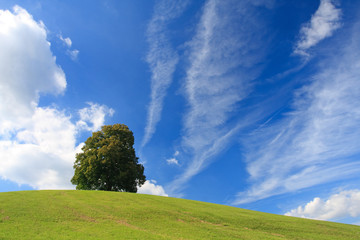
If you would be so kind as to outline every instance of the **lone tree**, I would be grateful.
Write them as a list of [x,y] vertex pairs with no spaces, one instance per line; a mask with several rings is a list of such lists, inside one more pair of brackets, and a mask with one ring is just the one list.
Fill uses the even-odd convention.
[[106,125],[102,127],[101,131],[93,132],[92,136],[88,138],[82,148],[83,152],[76,154],[76,160],[74,164],[75,173],[71,181],[76,187],[76,189],[91,190],[121,191],[132,192],[137,192],[137,186],[141,186],[145,182],[144,169],[143,165],[139,164],[133,147],[134,141],[133,134],[126,125],[120,124]]

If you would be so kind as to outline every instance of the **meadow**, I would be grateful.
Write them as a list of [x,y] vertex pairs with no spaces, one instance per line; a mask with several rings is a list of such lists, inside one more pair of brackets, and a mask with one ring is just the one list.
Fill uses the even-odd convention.
[[360,226],[297,218],[252,211],[233,207],[188,200],[131,193],[95,191],[25,191],[0,193],[0,239],[123,239],[338,239],[360,239]]

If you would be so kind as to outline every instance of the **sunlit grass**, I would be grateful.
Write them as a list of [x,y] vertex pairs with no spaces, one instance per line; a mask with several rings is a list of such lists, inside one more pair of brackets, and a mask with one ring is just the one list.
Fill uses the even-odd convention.
[[360,239],[360,227],[351,225],[303,219],[269,214],[214,204],[171,198],[138,194],[95,191],[25,191],[17,192],[0,193],[0,239]]

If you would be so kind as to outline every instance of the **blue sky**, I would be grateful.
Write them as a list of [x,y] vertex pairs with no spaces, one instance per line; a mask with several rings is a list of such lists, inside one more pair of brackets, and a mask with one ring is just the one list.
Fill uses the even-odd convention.
[[359,3],[350,0],[228,1],[209,0],[204,1],[16,1],[1,0],[0,5],[0,132],[0,191],[9,191],[35,189],[74,189],[70,182],[75,153],[79,152],[84,141],[104,124],[124,123],[134,132],[136,152],[144,166],[148,181],[140,188],[139,192],[212,202],[272,213],[356,224],[360,224],[360,129],[360,44]]

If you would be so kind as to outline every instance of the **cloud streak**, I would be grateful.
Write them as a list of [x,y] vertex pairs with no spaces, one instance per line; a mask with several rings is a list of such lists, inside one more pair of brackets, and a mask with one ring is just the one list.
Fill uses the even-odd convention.
[[332,35],[334,31],[340,27],[341,10],[335,6],[332,0],[320,0],[320,6],[312,17],[309,23],[307,23],[301,28],[300,33],[300,39],[296,45],[294,53],[299,55],[308,56],[307,50],[312,47],[322,40]]
[[164,99],[167,93],[167,90],[171,83],[176,66],[179,60],[178,54],[171,45],[167,32],[167,25],[174,19],[181,15],[185,8],[188,1],[161,1],[156,4],[153,16],[148,26],[147,33],[147,38],[149,45],[149,51],[146,60],[150,67],[151,73],[151,86],[150,103],[148,107],[147,119],[144,136],[142,142],[142,146],[144,146],[149,142],[156,130],[156,124],[160,121],[163,104]]
[[285,193],[291,192],[316,185],[346,179],[357,178],[360,171],[360,164],[357,160],[360,155],[360,131],[358,127],[360,123],[360,88],[358,83],[360,74],[360,58],[358,45],[359,35],[355,26],[351,37],[347,36],[348,41],[339,43],[345,48],[338,51],[334,57],[322,61],[317,74],[309,77],[310,83],[299,90],[295,93],[292,111],[284,115],[282,119],[275,122],[269,127],[257,130],[247,140],[247,154],[246,158],[250,187],[245,191],[238,194],[234,204],[246,203]]
[[187,70],[184,91],[189,107],[184,119],[184,135],[182,139],[182,147],[192,156],[183,173],[174,180],[167,188],[172,194],[181,191],[189,180],[211,163],[212,158],[227,147],[231,138],[236,134],[243,124],[230,123],[238,103],[246,97],[251,89],[250,84],[259,72],[258,64],[260,59],[264,54],[260,47],[263,30],[259,28],[258,19],[253,13],[255,6],[248,2],[208,0],[204,6],[202,15],[195,35],[190,44],[189,66]]

